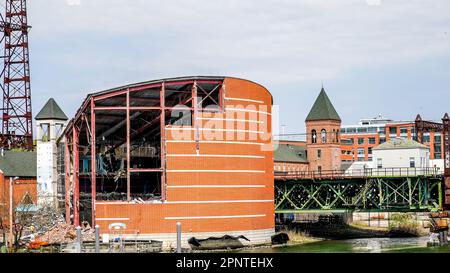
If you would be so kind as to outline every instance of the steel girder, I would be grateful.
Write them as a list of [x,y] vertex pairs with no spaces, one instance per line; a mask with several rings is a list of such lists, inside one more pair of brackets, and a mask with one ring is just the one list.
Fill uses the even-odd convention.
[[416,210],[434,210],[439,209],[442,205],[442,196],[441,185],[442,181],[440,178],[420,177],[408,177],[403,178],[377,178],[342,180],[324,180],[319,182],[311,180],[285,181],[279,181],[275,183],[275,210],[280,213],[288,211],[333,210],[367,210],[390,211],[407,210],[411,211]]

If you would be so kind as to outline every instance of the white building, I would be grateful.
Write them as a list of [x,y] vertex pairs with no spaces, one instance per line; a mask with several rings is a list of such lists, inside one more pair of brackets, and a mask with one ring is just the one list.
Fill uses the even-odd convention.
[[430,168],[430,150],[428,147],[413,140],[404,138],[394,138],[373,148],[373,161],[374,163],[373,168],[381,169],[386,168]]
[[42,205],[46,204],[48,205],[57,206],[57,140],[63,132],[67,124],[68,119],[67,117],[52,97],[45,105],[35,118],[37,129],[37,185],[38,183],[37,194],[38,204]]
[[430,160],[430,148],[413,140],[404,138],[394,138],[373,148],[373,161],[355,162],[351,165],[347,171],[347,173],[356,175],[366,173],[375,176],[395,176],[418,175],[423,175],[429,173],[443,172],[443,168],[441,168],[442,160]]

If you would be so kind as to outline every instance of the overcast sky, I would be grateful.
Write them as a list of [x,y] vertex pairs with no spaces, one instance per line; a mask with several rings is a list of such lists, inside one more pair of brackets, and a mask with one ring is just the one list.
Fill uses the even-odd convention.
[[323,84],[345,124],[355,124],[361,118],[374,117],[381,113],[393,119],[412,120],[418,112],[426,119],[441,119],[445,111],[450,113],[450,0],[199,0],[29,0],[29,22],[33,26],[30,37],[33,110],[35,115],[50,97],[54,98],[71,118],[88,93],[135,82],[175,76],[206,75],[235,76],[255,81],[267,87],[273,95],[275,104],[280,105],[281,123],[286,125],[286,133],[304,133],[304,120]]

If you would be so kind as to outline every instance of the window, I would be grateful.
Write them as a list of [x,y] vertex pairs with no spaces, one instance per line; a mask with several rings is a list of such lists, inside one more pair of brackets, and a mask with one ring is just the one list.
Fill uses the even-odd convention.
[[50,124],[46,123],[40,125],[41,129],[41,141],[44,142],[49,142],[50,140]]
[[437,135],[437,133],[434,137],[434,142],[437,143],[441,143],[441,138],[442,140],[441,135]]
[[321,137],[322,143],[326,143],[327,139],[327,133],[325,129],[322,129],[321,132]]
[[429,133],[425,133],[422,138],[422,140],[425,144],[426,143],[430,142],[430,137]]
[[369,144],[376,144],[376,138],[372,137],[368,139]]
[[365,156],[365,149],[363,148],[358,148],[357,153],[358,153],[358,157],[360,157],[364,158]]
[[359,145],[363,145],[365,143],[365,139],[363,138],[358,138],[358,143]]
[[403,127],[401,128],[400,129],[400,134],[403,135],[407,135],[408,133],[408,128]]
[[358,133],[367,133],[367,127],[361,127],[359,128],[358,129]]
[[312,134],[311,132],[312,136],[312,142],[313,144],[317,143],[317,131],[316,130],[312,130]]
[[321,173],[322,171],[322,166],[318,166],[318,172]]
[[442,151],[441,146],[439,143],[438,145],[434,145],[434,149],[435,153],[441,153]]
[[410,168],[415,168],[416,166],[415,162],[415,158],[414,157],[410,157]]
[[379,126],[378,131],[380,134],[385,134],[386,132],[386,127],[380,127]]
[[380,144],[385,143],[386,142],[386,138],[384,137],[380,137],[380,141],[379,139]]
[[396,137],[397,135],[397,127],[389,127],[389,133],[390,137]]
[[318,149],[317,152],[317,158],[321,158],[322,154],[322,153],[321,149]]
[[56,137],[59,138],[57,137],[61,136],[62,133],[64,129],[64,124],[58,123],[55,124]]
[[341,144],[344,145],[353,145],[354,141],[354,139],[352,138],[350,139],[341,139]]
[[377,128],[375,127],[369,127],[368,129],[368,133],[376,133],[377,132]]
[[383,167],[382,163],[382,159],[381,158],[377,158],[377,167],[378,169],[382,169]]
[[373,149],[374,148],[370,147],[368,149],[368,154],[371,155],[373,154]]

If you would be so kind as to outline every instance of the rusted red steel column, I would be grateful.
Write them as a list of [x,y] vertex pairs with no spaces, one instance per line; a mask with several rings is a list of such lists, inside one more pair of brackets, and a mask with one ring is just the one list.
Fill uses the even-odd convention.
[[73,182],[74,186],[73,197],[74,219],[74,223],[75,227],[80,225],[79,218],[79,134],[78,129],[74,123],[73,128],[73,138],[72,142],[73,148]]
[[198,116],[198,108],[197,85],[197,81],[194,81],[194,83],[192,89],[192,96],[193,102],[192,102],[194,110],[193,111],[193,125],[195,129],[195,133],[194,131],[195,136],[196,150],[196,151],[198,155],[200,148],[199,144],[200,138]]
[[160,153],[161,157],[161,167],[162,171],[161,176],[161,197],[164,202],[166,199],[166,166],[165,147],[166,143],[165,126],[165,83],[163,82],[161,87],[160,96],[160,105],[161,109],[160,118],[160,123],[161,151]]
[[127,200],[131,202],[131,175],[130,170],[131,164],[130,160],[131,160],[131,131],[130,110],[130,91],[128,88],[128,92],[126,94],[126,144],[127,154],[126,152],[127,160]]
[[71,173],[70,156],[69,141],[70,139],[68,133],[65,137],[65,145],[64,143],[65,149],[64,157],[65,175],[65,203],[66,223],[71,225],[70,214],[70,171]]
[[95,104],[94,99],[95,98],[91,97],[91,113],[90,117],[91,137],[91,190],[92,194],[91,198],[92,202],[92,225],[90,226],[94,227],[95,225],[96,211],[96,179],[97,175],[96,164],[96,127]]

